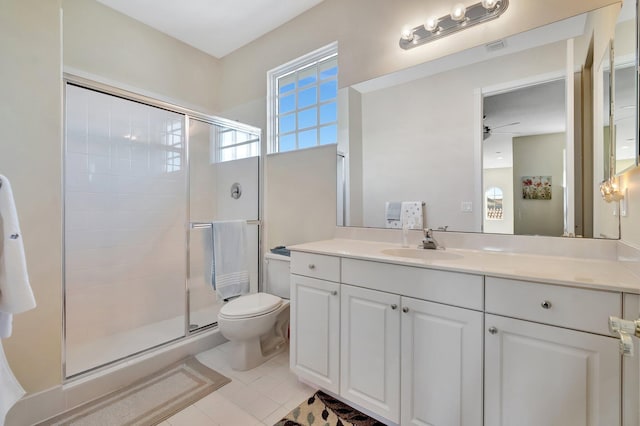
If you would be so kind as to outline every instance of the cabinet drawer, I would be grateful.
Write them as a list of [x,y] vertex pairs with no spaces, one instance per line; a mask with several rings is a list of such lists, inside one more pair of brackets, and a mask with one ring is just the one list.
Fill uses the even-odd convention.
[[487,313],[492,313],[554,325],[606,335],[610,335],[608,328],[608,317],[614,315],[618,317],[621,313],[621,293],[584,289],[490,277],[486,277],[486,297],[485,301]]
[[291,252],[291,273],[305,276],[337,282],[340,281],[340,257],[337,257],[301,252]]
[[479,310],[483,310],[483,276],[429,269],[417,267],[404,266],[345,258],[342,262],[342,283],[353,285],[446,304]]

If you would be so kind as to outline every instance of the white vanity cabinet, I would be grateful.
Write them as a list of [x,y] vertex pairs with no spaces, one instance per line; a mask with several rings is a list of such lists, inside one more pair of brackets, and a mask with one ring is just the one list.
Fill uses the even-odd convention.
[[486,277],[485,352],[485,424],[493,426],[517,425],[522,426],[573,426],[621,425],[621,358],[618,348],[618,340],[608,335],[607,322],[609,315],[617,315],[621,306],[621,293],[582,289]]
[[[482,396],[483,276],[335,257],[340,263],[340,273],[329,272],[332,260],[327,256],[292,252],[291,368],[298,376],[339,395],[347,401],[372,412],[394,423],[406,425],[482,425]],[[334,313],[333,303],[339,299],[339,316]],[[340,343],[338,350],[333,342],[338,334]],[[339,365],[333,364],[334,356],[339,356]],[[339,369],[339,381],[334,375]]]
[[482,398],[483,388],[482,377],[483,373],[482,360],[483,313],[476,311],[406,297],[402,297],[401,332],[401,380],[402,410],[401,417],[403,425],[453,425],[476,426],[482,425]]
[[341,298],[341,342],[340,349],[341,357],[340,392],[341,396],[394,422],[399,424],[400,414],[400,296],[394,294],[346,285],[342,285]]
[[[298,376],[327,390],[337,394],[339,390],[340,308],[339,258],[327,256],[311,256],[305,253],[293,253],[291,265],[291,276],[290,367]],[[299,274],[306,274],[327,279],[314,278]]]
[[394,422],[406,425],[482,425],[482,356],[483,316],[480,312],[343,284],[341,291],[341,396]]

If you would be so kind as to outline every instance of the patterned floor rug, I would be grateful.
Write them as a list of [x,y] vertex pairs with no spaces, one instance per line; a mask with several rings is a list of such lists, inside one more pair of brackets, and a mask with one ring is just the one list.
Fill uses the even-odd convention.
[[328,395],[321,391],[319,391],[302,403],[288,414],[274,426],[347,426],[385,426],[384,424],[366,415],[344,403]]
[[129,426],[155,425],[159,423],[224,385],[230,382],[230,379],[203,365],[192,356],[169,367],[110,394],[61,414],[38,425],[47,426],[69,425],[78,426],[93,426],[100,425]]

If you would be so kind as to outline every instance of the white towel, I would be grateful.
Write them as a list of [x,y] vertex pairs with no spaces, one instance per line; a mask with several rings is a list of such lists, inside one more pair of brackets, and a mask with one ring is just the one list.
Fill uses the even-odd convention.
[[[34,308],[36,304],[30,285],[26,265],[22,236],[10,182],[5,176],[0,175],[0,219],[1,223],[0,234],[0,339],[10,337],[12,330],[12,315]],[[0,425],[3,425],[7,413],[18,400],[26,393],[14,376],[8,364],[0,341]]]
[[212,284],[217,293],[218,297],[223,300],[232,297],[246,294],[250,291],[249,281],[246,234],[246,221],[221,221],[212,223],[214,271],[212,275]]
[[[0,218],[2,222],[2,231],[0,235],[0,312],[7,314],[16,314],[34,308],[36,304],[30,285],[27,270],[22,237],[10,182],[5,176],[0,175]],[[0,337],[8,337],[11,333],[11,319],[6,316],[1,320],[5,324],[1,324],[5,334]]]
[[401,212],[402,202],[395,202],[391,201],[385,203],[385,228],[402,228],[401,216]]
[[12,407],[25,393],[25,392],[13,374],[6,359],[0,339],[0,425],[4,425],[6,415]]
[[407,225],[408,229],[423,229],[424,223],[425,223],[423,203],[422,201],[403,201],[402,204],[402,215],[401,222]]

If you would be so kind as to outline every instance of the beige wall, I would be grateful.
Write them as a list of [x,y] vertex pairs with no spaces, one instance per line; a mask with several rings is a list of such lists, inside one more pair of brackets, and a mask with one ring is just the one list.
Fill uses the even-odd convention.
[[488,24],[477,26],[422,47],[406,51],[398,47],[400,29],[405,25],[417,26],[421,24],[425,16],[447,14],[452,4],[449,0],[406,0],[399,2],[384,0],[326,0],[317,6],[266,35],[222,59],[223,78],[225,83],[221,89],[221,103],[226,109],[266,96],[266,71],[336,40],[339,44],[340,87],[344,87],[474,46],[480,45],[503,37],[588,11],[615,2],[611,0],[574,0],[558,2],[554,0],[526,1],[514,1],[510,3],[508,11],[498,19]]
[[29,276],[38,308],[15,316],[13,336],[2,342],[9,362],[16,376],[26,390],[35,391],[53,386],[61,381],[61,342],[62,276],[61,131],[61,58],[59,1],[17,0],[7,0],[0,2],[0,51],[3,57],[0,75],[3,83],[0,87],[0,121],[3,132],[0,142],[0,172],[11,180],[24,241]]
[[621,239],[625,242],[640,248],[640,168],[635,168],[622,175],[620,183],[620,188],[628,190],[627,197],[627,201],[628,207],[627,212],[627,216],[621,218]]
[[336,167],[337,161],[336,144],[267,156],[265,160],[265,216],[267,221],[266,234],[266,247],[271,248],[277,245],[288,245],[331,238],[334,232],[336,221]]
[[218,109],[218,91],[220,73],[218,60],[198,50],[111,9],[93,0],[62,0],[64,17],[63,28],[64,41],[63,58],[65,69],[72,71],[77,70],[108,80],[136,91],[143,91],[147,94],[209,113],[216,113]]
[[[564,231],[564,220],[563,165],[563,153],[566,137],[565,133],[519,137],[513,138],[513,179],[514,201],[514,233],[518,235],[533,235],[562,236]],[[534,200],[522,198],[522,185],[521,180],[523,176],[552,176],[552,198],[548,200]]]

